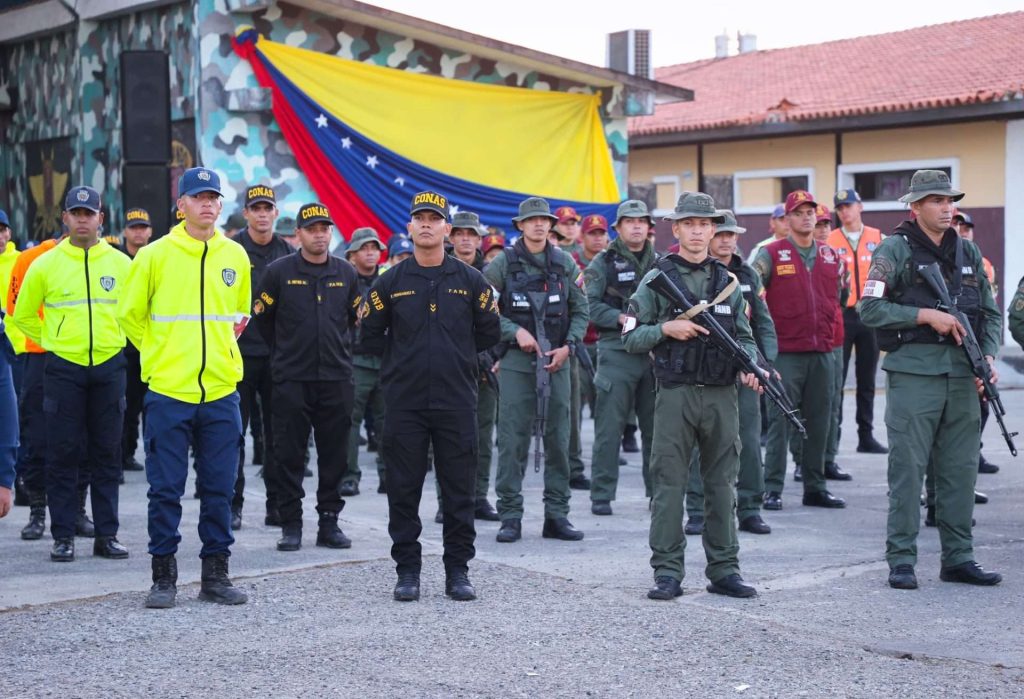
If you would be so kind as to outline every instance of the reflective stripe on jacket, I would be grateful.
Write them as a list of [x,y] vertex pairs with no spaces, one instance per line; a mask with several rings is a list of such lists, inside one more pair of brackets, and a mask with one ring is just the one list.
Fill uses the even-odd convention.
[[[15,309],[14,321],[27,337],[45,349],[70,362],[83,366],[100,365],[115,355],[125,346],[125,336],[116,319],[116,305],[123,288],[131,262],[128,257],[102,240],[87,249],[75,246],[66,238],[48,254],[41,255],[29,268],[20,289]],[[44,312],[42,320],[39,315],[40,306]]]

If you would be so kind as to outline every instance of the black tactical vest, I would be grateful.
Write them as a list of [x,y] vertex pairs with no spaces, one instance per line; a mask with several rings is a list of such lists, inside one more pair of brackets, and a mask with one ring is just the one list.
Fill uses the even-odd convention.
[[[976,335],[981,336],[982,322],[980,287],[978,280],[979,271],[966,259],[962,240],[957,236],[955,262],[952,271],[946,261],[908,236],[900,234],[911,248],[911,285],[894,293],[892,299],[893,303],[921,308],[935,308],[939,301],[918,270],[938,262],[951,298],[959,310],[966,315]],[[878,329],[876,332],[880,350],[892,351],[904,344],[914,343],[933,344],[947,344],[953,342],[952,336],[943,336],[926,324],[907,329]]]
[[[670,387],[684,384],[691,385],[732,385],[735,381],[737,367],[732,357],[712,342],[694,338],[685,342],[669,338],[654,347],[654,374],[659,383]],[[727,268],[716,260],[708,260],[710,278],[702,299],[695,298],[685,286],[673,262],[664,257],[655,264],[683,293],[691,304],[714,299],[731,282]],[[727,303],[711,306],[708,310],[729,334],[735,337],[735,320],[732,307]],[[678,308],[671,308],[669,319],[673,319],[685,311]]]
[[561,347],[566,343],[570,324],[568,300],[568,279],[565,268],[554,260],[554,253],[550,242],[545,249],[545,271],[540,274],[528,274],[521,258],[528,253],[520,240],[511,248],[507,248],[504,253],[508,264],[505,287],[499,298],[499,312],[518,325],[525,328],[537,337],[537,330],[528,292],[544,292],[546,298],[543,311],[545,335],[553,348]]
[[755,281],[755,271],[748,265],[743,263],[739,255],[734,255],[733,260],[728,267],[729,271],[735,274],[738,280],[743,297],[751,310],[750,319],[751,328],[759,351],[764,355],[764,348],[761,343],[759,328],[754,327],[755,319],[753,312],[756,297],[757,285]]
[[624,309],[628,300],[636,290],[640,282],[649,269],[641,269],[631,260],[625,257],[612,248],[608,248],[604,253],[606,287],[602,302],[620,311]]

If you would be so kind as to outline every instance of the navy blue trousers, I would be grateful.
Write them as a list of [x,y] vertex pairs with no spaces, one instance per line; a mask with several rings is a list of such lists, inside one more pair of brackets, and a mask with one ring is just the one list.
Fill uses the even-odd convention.
[[230,527],[231,505],[238,464],[238,452],[242,437],[238,392],[217,400],[200,404],[186,403],[157,393],[150,389],[144,400],[144,431],[147,479],[149,483],[148,512],[149,554],[162,556],[175,553],[181,540],[179,529],[182,511],[181,502],[187,480],[189,445],[194,445],[200,508],[198,532],[203,544],[200,557],[229,553],[234,540]]
[[51,353],[46,355],[43,384],[43,411],[46,421],[46,489],[51,518],[51,533],[54,539],[74,537],[76,516],[79,510],[78,494],[81,468],[88,464],[92,510],[96,536],[116,536],[118,529],[118,492],[121,469],[120,450],[125,400],[125,359],[120,352],[101,364],[93,366],[81,366]]

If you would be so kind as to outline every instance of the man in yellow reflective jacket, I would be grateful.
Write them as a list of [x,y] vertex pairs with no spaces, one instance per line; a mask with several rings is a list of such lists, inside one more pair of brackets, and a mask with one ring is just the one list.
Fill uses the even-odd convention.
[[142,379],[150,387],[145,399],[144,433],[148,489],[149,552],[152,556],[153,584],[145,606],[164,609],[175,605],[177,572],[175,555],[180,541],[181,500],[188,473],[188,445],[194,445],[198,490],[201,500],[199,527],[202,567],[200,599],[223,604],[244,604],[248,599],[228,579],[228,559],[234,539],[230,529],[231,505],[242,433],[237,387],[244,370],[236,339],[247,322],[250,304],[250,266],[246,251],[214,226],[222,210],[219,175],[206,168],[190,168],[179,179],[177,207],[184,217],[167,235],[137,251],[119,307],[118,317],[130,341],[140,350]]
[[[43,411],[48,424],[61,426],[46,433],[46,493],[51,516],[52,560],[62,562],[75,560],[75,522],[78,511],[77,483],[83,457],[92,465],[90,481],[95,530],[94,555],[109,558],[127,558],[128,550],[117,541],[119,461],[125,385],[124,335],[116,320],[116,305],[131,263],[126,256],[98,237],[103,220],[99,192],[81,185],[68,191],[62,216],[70,234],[29,268],[19,293],[13,320],[26,337],[49,352],[43,374]],[[84,442],[87,454],[80,453]]]

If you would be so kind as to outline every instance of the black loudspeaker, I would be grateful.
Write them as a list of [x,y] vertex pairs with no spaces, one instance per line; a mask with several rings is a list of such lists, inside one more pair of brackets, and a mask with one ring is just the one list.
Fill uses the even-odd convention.
[[[149,213],[153,230],[153,239],[163,236],[176,221],[171,221],[170,171],[166,165],[149,165],[125,164],[123,168],[123,180],[122,187],[124,211],[137,207],[144,208]],[[122,221],[107,226],[114,235],[120,233],[124,225]]]
[[162,51],[126,51],[121,54],[121,88],[123,160],[128,163],[168,164],[171,158],[169,55]]

